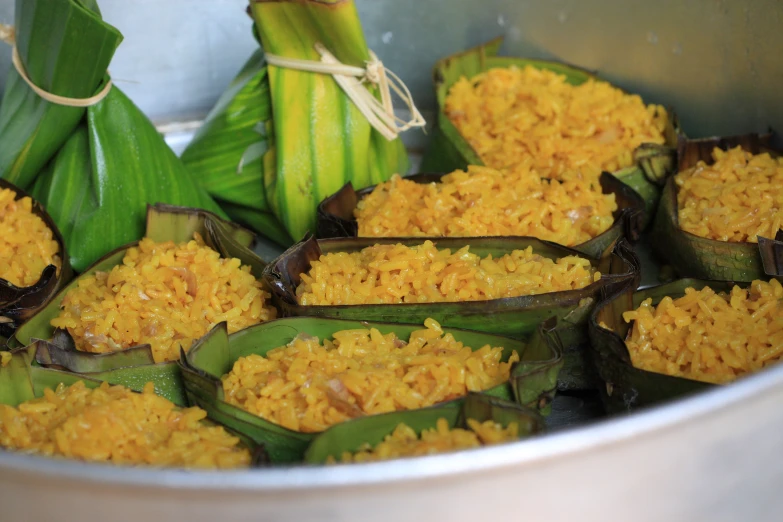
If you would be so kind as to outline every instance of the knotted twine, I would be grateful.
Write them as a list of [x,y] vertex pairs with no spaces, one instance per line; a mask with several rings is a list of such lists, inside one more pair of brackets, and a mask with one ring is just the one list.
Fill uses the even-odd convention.
[[[343,64],[320,43],[316,43],[314,47],[321,57],[321,62],[280,56],[265,52],[266,62],[275,66],[315,73],[331,75],[371,125],[388,140],[393,140],[402,132],[412,128],[425,126],[426,122],[416,107],[410,91],[398,76],[386,68],[373,52],[369,51],[370,59],[364,68]],[[394,115],[391,91],[395,92],[410,110],[412,117],[408,122]],[[380,92],[381,100],[377,99],[365,83],[377,86]]]
[[12,46],[12,63],[20,76],[27,84],[38,96],[47,101],[58,105],[83,108],[95,105],[105,98],[108,94],[112,87],[112,81],[110,77],[100,92],[95,95],[88,98],[71,98],[57,95],[49,92],[39,87],[29,78],[20,58],[17,47],[15,43],[15,31],[14,27],[0,23],[0,40]]

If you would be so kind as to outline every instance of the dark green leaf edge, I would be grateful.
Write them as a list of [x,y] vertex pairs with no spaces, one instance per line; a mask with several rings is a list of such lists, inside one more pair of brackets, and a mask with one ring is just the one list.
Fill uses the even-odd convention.
[[461,405],[449,403],[407,412],[396,412],[360,418],[333,426],[316,437],[309,446],[304,457],[305,462],[311,464],[324,464],[330,456],[338,461],[343,452],[356,452],[366,444],[374,446],[383,441],[385,437],[393,432],[400,423],[404,423],[413,429],[419,436],[424,429],[435,429],[438,419],[445,418],[450,428],[468,429],[467,420],[474,419],[480,422],[491,420],[500,424],[505,428],[512,422],[516,422],[519,428],[519,438],[523,439],[546,430],[543,418],[536,411],[494,397],[470,392],[465,398]]

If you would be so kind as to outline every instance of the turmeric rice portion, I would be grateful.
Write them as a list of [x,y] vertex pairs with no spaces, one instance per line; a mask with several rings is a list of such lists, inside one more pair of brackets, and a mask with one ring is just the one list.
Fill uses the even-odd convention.
[[422,330],[414,331],[406,342],[392,333],[382,335],[376,328],[339,331],[333,334],[333,340],[320,341],[317,337],[299,335],[288,345],[275,348],[263,356],[253,354],[238,359],[230,372],[222,377],[224,395],[227,402],[291,430],[303,432],[320,432],[335,424],[366,415],[421,408],[467,395],[468,391],[482,391],[507,381],[513,364],[520,359],[515,350],[506,362],[502,361],[502,347],[484,346],[474,351],[444,332],[436,321],[427,319]]
[[714,163],[709,165],[701,161],[695,166],[676,175],[675,179],[678,189],[678,221],[682,229],[693,234],[710,239],[728,242],[745,242],[758,243],[758,236],[773,238],[783,226],[783,158],[773,158],[767,153],[753,155],[739,147],[724,151],[716,147],[712,153]]
[[59,253],[60,248],[52,230],[48,227],[42,218],[32,212],[33,201],[27,196],[15,201],[16,193],[9,189],[1,189],[0,194],[0,278],[20,287],[32,286],[39,280],[44,268],[53,264],[59,273],[62,263]]
[[[480,422],[474,419],[467,419],[468,429],[458,428],[450,428],[445,418],[439,418],[435,428],[423,430],[420,435],[404,423],[400,423],[391,434],[386,436],[383,441],[373,447],[367,444],[354,453],[345,452],[341,455],[340,462],[347,463],[357,463],[427,455],[449,452],[512,441],[518,438],[518,425],[514,422],[505,427],[491,420]],[[336,459],[330,458],[328,463],[334,463]]]
[[576,256],[568,256],[554,260],[536,254],[531,247],[521,250],[516,250],[497,258],[470,253],[469,245],[453,252],[449,249],[437,249],[433,242],[427,241],[422,244],[410,247],[401,244],[372,246],[353,253],[341,252],[324,254],[312,262],[309,272],[301,274],[301,282],[295,291],[300,305],[349,305],[472,301],[531,295],[583,288],[601,279],[601,273],[595,270],[587,259]]
[[8,449],[47,456],[56,456],[94,462],[107,462],[115,464],[199,468],[236,468],[249,466],[251,458],[249,450],[242,446],[238,438],[226,432],[223,427],[206,425],[201,422],[206,416],[206,412],[198,407],[180,409],[166,399],[155,394],[153,383],[148,383],[141,394],[120,386],[110,386],[105,382],[91,391],[80,381],[68,387],[60,384],[56,390],[46,389],[43,396],[23,403],[16,407],[0,404],[0,446]]
[[687,288],[685,296],[675,299],[666,297],[655,307],[650,299],[645,300],[638,309],[623,313],[625,322],[634,321],[626,342],[633,365],[644,370],[718,384],[725,383],[778,362],[783,355],[783,316],[781,306],[783,286],[775,279],[768,282],[755,280],[747,290],[735,285],[729,294],[717,293],[708,287],[698,290]]
[[603,170],[611,172],[633,165],[633,151],[643,143],[664,144],[667,121],[667,111],[660,105],[646,105],[638,95],[627,94],[605,82],[592,79],[578,86],[567,83],[565,75],[529,66],[522,68],[513,67],[492,69],[471,79],[462,78],[451,87],[445,102],[445,113],[487,166],[508,169],[528,157],[533,159],[533,168],[543,176],[557,179],[567,171],[578,171],[593,178]]
[[395,175],[388,181],[380,184],[359,202],[354,212],[360,237],[412,237],[530,236],[568,246],[581,244],[608,230],[614,222],[613,212],[618,208],[614,194],[603,194],[597,179],[591,180],[582,175],[571,173],[565,174],[558,180],[543,179],[526,164],[521,163],[513,169],[502,171],[489,167],[469,166],[467,171],[456,171],[443,177],[439,183],[419,184]]
[[157,243],[148,238],[143,239],[138,246],[130,248],[121,263],[107,272],[99,272],[80,279],[76,287],[67,292],[62,302],[60,314],[50,322],[53,327],[67,329],[75,341],[77,349],[88,352],[103,353],[125,349],[140,344],[150,344],[155,362],[171,361],[179,358],[180,346],[186,351],[199,338],[220,322],[227,321],[229,334],[275,317],[277,311],[267,303],[270,296],[250,272],[250,267],[241,265],[239,258],[223,259],[197,235],[195,239],[183,244],[170,242]]

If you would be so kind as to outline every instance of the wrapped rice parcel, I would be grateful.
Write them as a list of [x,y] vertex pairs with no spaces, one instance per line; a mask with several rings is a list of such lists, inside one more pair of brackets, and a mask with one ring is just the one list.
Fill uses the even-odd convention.
[[783,243],[777,239],[783,239],[783,154],[771,146],[773,135],[749,135],[681,141],[679,149],[677,174],[669,179],[665,187],[650,239],[655,252],[672,266],[681,276],[688,277],[749,282],[756,279],[783,276]]
[[[232,332],[276,317],[277,311],[269,304],[270,296],[260,279],[265,265],[251,249],[254,238],[252,233],[205,211],[161,205],[149,208],[145,238],[140,241],[123,247],[109,254],[90,267],[62,291],[44,308],[18,329],[9,343],[15,347],[26,346],[38,339],[50,341],[47,346],[35,354],[38,364],[65,368],[74,372],[89,374],[122,369],[135,373],[137,367],[146,367],[179,394],[183,392],[176,362],[182,350],[186,350],[215,325],[225,321]],[[147,380],[157,381],[147,374]]]
[[147,374],[140,372],[129,374],[120,370],[107,372],[95,378],[36,365],[32,357],[45,342],[39,341],[35,345],[12,352],[0,352],[0,449],[50,457],[121,465],[213,469],[245,468],[264,462],[263,449],[244,436],[215,425],[199,407],[187,408],[187,403],[172,401],[167,396],[165,383],[145,381]]
[[296,317],[267,322],[228,336],[224,324],[219,325],[181,357],[180,363],[189,400],[207,411],[210,417],[264,445],[272,462],[293,462],[301,460],[309,445],[320,432],[358,418],[368,418],[390,412],[406,413],[441,405],[458,408],[470,392],[493,396],[547,413],[556,388],[557,375],[562,364],[559,345],[552,335],[552,325],[543,326],[529,342],[464,330],[443,328],[431,318],[418,325]]
[[783,287],[777,279],[741,283],[690,279],[681,279],[668,284],[636,291],[630,287],[612,296],[597,307],[588,324],[593,356],[598,374],[605,383],[603,394],[608,411],[619,412],[655,404],[691,394],[714,385],[726,384],[780,362],[783,357],[783,334],[780,328],[780,315],[782,311]]
[[204,190],[193,180],[148,119],[110,80],[106,70],[123,36],[103,20],[95,0],[17,0],[15,12],[14,67],[11,71],[0,108],[0,177],[28,191],[46,208],[63,235],[74,269],[81,271],[110,250],[139,239],[143,232],[147,203],[167,203],[205,209],[225,215]]
[[309,463],[351,463],[368,462],[445,453],[515,441],[540,433],[545,429],[544,420],[533,410],[491,396],[470,392],[461,405],[449,404],[406,412],[397,412],[356,419],[334,426],[315,438],[305,454],[305,461]]
[[[349,181],[361,188],[384,181],[394,174],[407,172],[407,153],[397,135],[401,131],[424,123],[405,88],[367,47],[353,0],[288,0],[260,1],[252,0],[250,9],[263,50],[251,58],[212,111],[204,127],[183,154],[183,158],[199,180],[232,216],[286,247],[314,230],[317,204]],[[399,94],[408,104],[415,116],[410,122],[402,122],[393,116],[391,93]]]
[[603,171],[611,172],[639,193],[645,201],[648,221],[652,216],[665,179],[674,167],[678,130],[674,115],[657,105],[645,105],[638,96],[627,94],[587,71],[556,62],[497,56],[502,39],[496,40],[439,61],[434,69],[434,82],[439,111],[433,137],[422,163],[423,172],[447,172],[473,165],[484,165],[498,169],[512,168],[526,157],[533,160],[533,169],[543,177],[555,179],[574,171],[589,179],[595,179]]

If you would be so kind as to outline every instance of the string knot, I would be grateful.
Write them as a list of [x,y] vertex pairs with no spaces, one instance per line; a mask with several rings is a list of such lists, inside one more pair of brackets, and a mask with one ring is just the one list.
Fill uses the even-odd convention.
[[15,42],[15,27],[4,24],[0,24],[0,40],[12,46],[12,63],[20,76],[35,93],[41,98],[48,102],[64,106],[85,108],[94,105],[98,103],[107,96],[112,87],[112,82],[110,77],[99,93],[89,98],[71,98],[57,95],[49,92],[37,86],[28,76],[18,52]]
[[[398,76],[388,69],[383,64],[373,52],[369,51],[370,59],[366,63],[364,68],[346,65],[342,63],[320,43],[315,43],[314,48],[321,57],[320,62],[286,57],[265,53],[267,63],[274,66],[322,74],[330,74],[371,125],[388,140],[396,139],[400,133],[412,128],[426,126],[426,121],[416,107],[410,91]],[[395,116],[392,100],[392,91],[398,96],[411,112],[411,118],[407,121]],[[371,89],[377,88],[380,95],[379,101]]]

